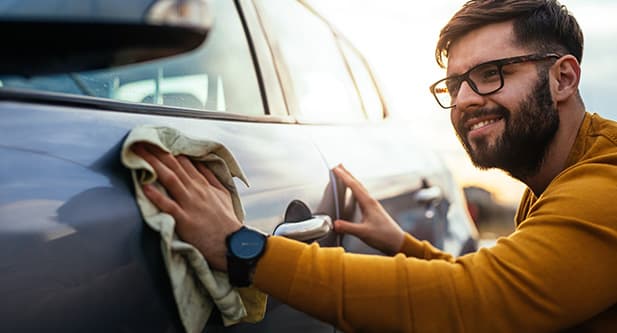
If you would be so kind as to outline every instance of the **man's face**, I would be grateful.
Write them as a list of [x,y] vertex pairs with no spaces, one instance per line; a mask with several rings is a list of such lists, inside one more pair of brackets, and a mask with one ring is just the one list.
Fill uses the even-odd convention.
[[[541,165],[547,150],[559,126],[559,116],[552,99],[549,81],[549,73],[545,70],[537,71],[536,65],[541,66],[545,65],[530,63],[508,65],[503,70],[505,83],[503,88],[495,93],[487,96],[480,96],[471,89],[466,82],[462,84],[456,100],[457,105],[451,112],[451,120],[458,137],[475,165],[481,169],[496,168],[504,170],[520,180],[535,175]],[[465,36],[450,48],[450,55],[448,61],[448,76],[462,73],[476,65],[487,61],[532,53],[514,46],[512,42],[512,23],[500,23],[481,28]]]

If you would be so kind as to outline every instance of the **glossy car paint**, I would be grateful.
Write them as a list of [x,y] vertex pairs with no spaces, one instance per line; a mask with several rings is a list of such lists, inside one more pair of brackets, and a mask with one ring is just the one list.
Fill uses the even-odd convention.
[[288,203],[296,197],[327,214],[336,215],[331,202],[322,202],[329,183],[328,171],[320,154],[312,143],[293,129],[297,125],[257,124],[140,115],[73,108],[3,102],[0,130],[2,142],[0,217],[0,248],[2,269],[0,289],[5,301],[0,305],[1,331],[14,331],[48,329],[66,331],[116,330],[121,327],[143,330],[166,332],[177,321],[166,276],[161,264],[157,238],[143,223],[134,199],[129,174],[119,162],[120,144],[132,127],[143,123],[175,127],[194,137],[205,137],[222,142],[234,153],[250,181],[250,189],[239,185],[248,223],[269,233],[279,223]]
[[[448,171],[438,157],[422,148],[422,138],[414,138],[403,125],[383,122],[314,122],[304,125],[297,120],[292,101],[300,99],[281,86],[286,68],[276,52],[272,52],[274,40],[266,38],[263,20],[252,1],[237,1],[255,55],[263,90],[271,116],[259,118],[116,102],[104,99],[53,94],[20,92],[0,88],[0,281],[0,331],[125,332],[178,332],[182,330],[160,254],[158,236],[144,225],[135,201],[129,172],[120,164],[119,155],[122,142],[132,127],[145,124],[172,126],[191,136],[222,142],[233,152],[249,179],[250,187],[237,183],[246,213],[245,223],[270,233],[281,222],[288,204],[297,199],[307,204],[314,213],[357,220],[360,214],[349,194],[332,176],[330,168],[341,162],[357,176],[405,229],[455,254],[475,249],[474,234]],[[270,299],[266,318],[260,323],[223,327],[218,315],[212,315],[205,332],[332,332],[334,328]],[[344,245],[349,251],[372,253],[368,247],[356,239],[332,234],[319,241],[324,246]],[[436,202],[418,202],[416,194],[425,187],[439,187],[446,194]]]

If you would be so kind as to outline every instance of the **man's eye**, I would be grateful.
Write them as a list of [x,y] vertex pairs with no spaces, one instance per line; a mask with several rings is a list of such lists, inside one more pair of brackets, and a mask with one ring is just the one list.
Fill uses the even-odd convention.
[[494,77],[495,75],[499,75],[498,71],[493,69],[493,70],[488,71],[484,72],[484,77],[487,78]]
[[478,68],[471,73],[470,72],[470,76],[476,84],[480,84],[486,82],[492,82],[500,80],[500,75],[499,68],[495,66],[484,66]]
[[489,79],[500,76],[499,75],[499,71],[496,69],[492,69],[488,70],[485,70],[482,74],[482,78],[485,79]]

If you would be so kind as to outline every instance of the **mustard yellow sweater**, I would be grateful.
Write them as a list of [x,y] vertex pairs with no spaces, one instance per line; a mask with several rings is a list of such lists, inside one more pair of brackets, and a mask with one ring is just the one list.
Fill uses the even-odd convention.
[[296,308],[349,332],[551,332],[569,330],[576,332],[617,332],[617,124],[594,115],[586,114],[566,167],[537,199],[529,189],[524,193],[516,219],[516,231],[508,237],[499,239],[494,247],[456,258],[410,236],[406,237],[400,253],[393,257],[363,255],[346,253],[340,248],[322,248],[277,237],[270,237],[265,254],[257,265],[254,282],[257,287]]

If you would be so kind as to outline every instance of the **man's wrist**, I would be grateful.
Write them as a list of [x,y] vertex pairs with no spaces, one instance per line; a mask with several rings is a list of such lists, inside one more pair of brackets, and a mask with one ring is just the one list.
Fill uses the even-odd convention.
[[240,287],[245,287],[251,284],[253,275],[258,261],[265,251],[268,235],[256,230],[243,226],[237,230],[228,235],[226,239],[227,251],[227,268],[230,281],[232,285]]

